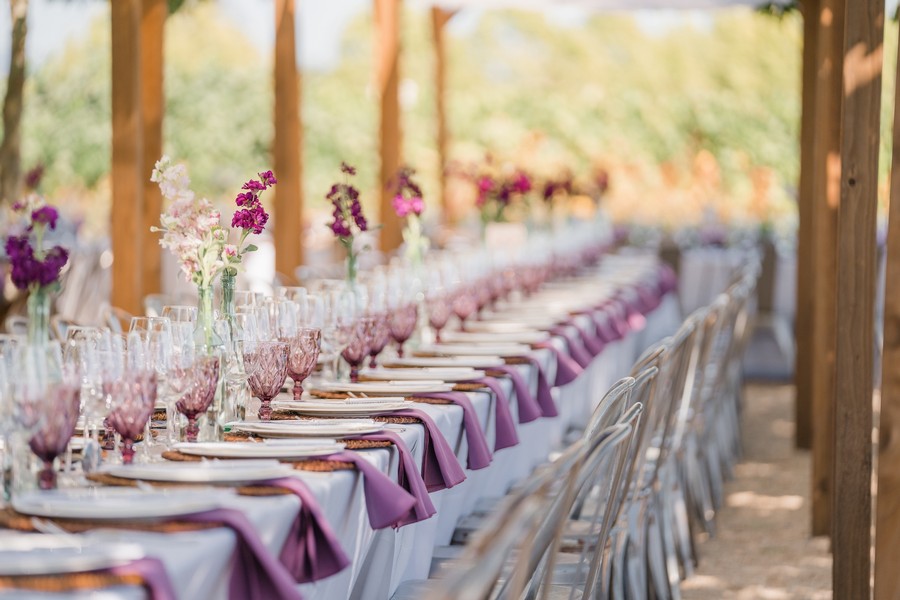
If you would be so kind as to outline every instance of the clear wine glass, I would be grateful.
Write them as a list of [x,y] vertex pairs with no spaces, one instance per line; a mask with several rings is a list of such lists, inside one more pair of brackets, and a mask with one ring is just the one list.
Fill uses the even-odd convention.
[[321,330],[314,328],[301,328],[296,335],[288,340],[282,340],[289,343],[290,349],[288,361],[287,374],[293,381],[293,397],[295,401],[300,401],[303,391],[302,382],[310,375],[315,368],[319,357],[321,341]]
[[170,322],[183,322],[196,323],[198,312],[198,306],[178,305],[167,305],[162,308],[161,317],[169,319]]
[[243,342],[243,356],[245,369],[252,394],[260,400],[261,404],[258,415],[260,420],[267,421],[271,419],[271,401],[280,391],[287,377],[288,359],[290,348],[289,344],[279,341],[264,341],[260,342]]

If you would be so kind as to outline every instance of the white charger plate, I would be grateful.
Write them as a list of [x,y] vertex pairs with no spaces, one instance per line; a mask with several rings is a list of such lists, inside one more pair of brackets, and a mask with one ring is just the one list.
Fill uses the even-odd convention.
[[474,380],[485,376],[484,371],[475,369],[471,367],[429,367],[425,368],[387,368],[371,369],[361,372],[361,376],[381,380],[409,381],[424,380],[440,380],[446,382],[461,382]]
[[118,477],[136,480],[206,484],[242,484],[278,478],[290,474],[291,469],[275,460],[211,460],[209,461],[178,463],[179,462],[124,465],[116,465],[105,468],[103,472]]
[[501,366],[505,364],[502,358],[498,356],[484,356],[463,355],[459,356],[434,356],[424,357],[416,356],[390,359],[382,365],[389,366],[424,368],[461,367],[467,367],[479,369],[486,369]]
[[250,459],[257,458],[290,459],[308,458],[327,455],[342,451],[346,445],[332,438],[321,438],[309,439],[284,440],[277,442],[219,442],[197,443],[178,443],[173,447],[184,454],[219,458]]
[[136,544],[116,543],[110,544],[85,544],[82,539],[66,535],[28,534],[14,534],[0,538],[0,576],[32,576],[90,571],[112,567],[142,558],[145,554],[142,548]]
[[343,416],[368,416],[389,413],[408,408],[412,405],[403,398],[387,397],[382,396],[374,398],[354,398],[343,400],[320,400],[316,399],[307,401],[277,400],[273,403],[273,408],[277,410],[285,410],[304,415]]
[[431,379],[433,380],[412,381],[358,382],[360,383],[332,382],[324,384],[320,387],[326,391],[359,394],[388,395],[393,396],[423,393],[452,391],[453,386],[439,379]]
[[[506,343],[529,344],[541,343],[548,340],[550,336],[547,332],[523,329],[518,331],[487,330],[481,331],[476,331],[477,325],[470,331],[453,331],[442,334],[442,342],[447,343]],[[485,323],[489,326],[493,323]]]
[[28,492],[17,496],[12,503],[15,510],[23,514],[53,518],[92,519],[156,519],[210,510],[220,506],[213,495],[177,490],[146,491],[129,488],[83,488],[77,489],[36,492]]
[[318,421],[287,421],[265,422],[249,422],[233,423],[234,428],[260,437],[271,438],[320,437],[338,438],[376,432],[384,429],[384,424],[367,419],[327,419]]
[[514,357],[527,355],[532,349],[527,345],[510,343],[504,344],[459,344],[441,343],[421,347],[417,352],[424,354],[451,355],[484,355],[506,357]]

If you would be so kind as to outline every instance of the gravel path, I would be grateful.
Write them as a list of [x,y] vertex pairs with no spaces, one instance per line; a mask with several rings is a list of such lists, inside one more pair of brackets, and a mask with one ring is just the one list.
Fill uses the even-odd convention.
[[810,453],[793,449],[793,387],[786,385],[751,385],[746,389],[743,421],[745,457],[736,470],[736,478],[726,486],[726,504],[717,517],[718,536],[699,543],[700,565],[693,577],[682,583],[683,597],[687,600],[738,599],[742,600],[831,599],[831,559],[826,538],[811,538],[809,506],[810,480]]

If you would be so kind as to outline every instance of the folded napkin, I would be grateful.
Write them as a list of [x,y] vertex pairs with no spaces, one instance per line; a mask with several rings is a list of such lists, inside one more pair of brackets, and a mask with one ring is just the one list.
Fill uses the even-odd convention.
[[556,376],[554,384],[557,387],[566,385],[578,377],[585,370],[567,353],[562,351],[550,342],[542,342],[533,346],[536,348],[543,348],[553,352],[557,362]]
[[492,368],[502,372],[511,379],[516,396],[518,411],[519,423],[526,423],[531,422],[542,416],[542,411],[540,406],[532,393],[528,384],[525,379],[515,366],[511,365],[503,365]]
[[415,397],[449,400],[463,409],[463,422],[468,444],[468,450],[467,465],[470,470],[477,470],[485,468],[490,465],[492,458],[485,435],[470,399],[462,392],[454,391],[449,392],[417,393]]
[[553,335],[564,338],[569,354],[582,369],[587,367],[590,363],[592,358],[586,350],[567,329],[566,326],[556,326],[549,330]]
[[297,478],[285,477],[265,482],[262,484],[286,489],[298,496],[301,502],[300,511],[291,526],[289,534],[280,554],[280,561],[286,567],[297,583],[306,583],[324,579],[339,572],[348,566],[350,562],[330,525],[323,514],[317,501],[305,483]]
[[534,357],[528,355],[527,359],[530,364],[536,369],[538,381],[536,399],[541,411],[543,417],[555,417],[559,415],[553,399],[551,388],[549,384],[540,361]]
[[329,460],[353,463],[362,475],[367,508],[370,524],[373,529],[380,529],[388,527],[397,523],[404,519],[417,504],[417,499],[373,465],[360,454],[350,451],[342,451],[323,458]]
[[144,586],[148,591],[150,600],[176,600],[177,596],[170,580],[161,561],[151,557],[145,557],[120,565],[109,568],[108,572],[114,575],[122,577],[137,575],[141,578]]
[[192,522],[208,522],[223,523],[235,532],[237,539],[237,547],[229,587],[229,599],[234,600],[254,600],[301,599],[300,595],[297,591],[293,579],[284,566],[280,563],[267,551],[252,525],[244,514],[239,511],[231,509],[219,508],[178,518]]
[[495,397],[495,430],[496,436],[494,450],[495,452],[499,450],[517,445],[519,440],[509,405],[509,400],[502,385],[497,379],[490,377],[483,377],[473,381],[483,384],[488,387],[493,393]]
[[454,487],[466,479],[465,473],[452,449],[432,418],[423,410],[416,408],[410,408],[392,412],[393,416],[404,416],[419,419],[422,423],[425,432],[422,474],[428,492],[434,492]]
[[591,358],[595,357],[600,354],[605,346],[604,342],[597,336],[596,327],[585,328],[574,318],[567,323],[575,328],[578,332],[585,350],[590,354]]
[[400,464],[398,472],[398,484],[415,498],[416,502],[410,511],[394,525],[398,527],[427,519],[436,514],[436,510],[430,498],[425,482],[409,449],[397,431],[383,430],[378,432],[355,436],[351,439],[389,441],[397,448],[400,456]]

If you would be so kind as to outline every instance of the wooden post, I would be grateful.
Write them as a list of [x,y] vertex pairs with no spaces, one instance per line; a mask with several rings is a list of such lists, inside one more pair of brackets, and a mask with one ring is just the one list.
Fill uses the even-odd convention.
[[439,165],[439,190],[442,220],[445,224],[454,222],[456,216],[448,204],[447,179],[446,169],[448,164],[447,152],[448,148],[448,133],[446,111],[446,54],[445,25],[455,13],[434,5],[431,12],[435,60],[435,88],[437,131],[437,145]]
[[274,148],[274,172],[278,182],[274,189],[275,217],[274,235],[276,272],[291,281],[295,278],[294,271],[303,261],[302,229],[303,225],[303,203],[301,183],[301,168],[300,78],[296,62],[295,21],[295,0],[275,0],[275,98],[274,117],[275,125]]
[[813,194],[815,146],[815,116],[816,102],[818,11],[819,0],[808,0],[803,3],[804,29],[802,64],[802,108],[800,150],[800,174],[798,200],[799,219],[797,253],[797,286],[795,336],[796,340],[795,375],[795,443],[798,448],[807,449],[812,448],[812,327],[814,275],[812,241]]
[[[881,408],[879,426],[878,465],[875,542],[875,600],[896,600],[900,595],[900,571],[896,564],[896,558],[900,552],[900,86],[896,86],[894,100],[893,147],[890,181],[890,201],[887,246],[884,306],[884,334],[882,368]],[[900,76],[900,60],[896,66]]]
[[874,301],[876,286],[877,243],[876,238],[884,13],[884,0],[858,0],[847,3],[843,49],[843,108],[841,122],[841,198],[838,223],[836,375],[835,380],[835,422],[840,424],[835,435],[834,503],[832,528],[833,566],[833,596],[844,599],[866,599],[870,598],[871,506],[874,341]]
[[813,229],[812,255],[814,264],[812,360],[813,436],[812,461],[812,535],[830,535],[833,492],[834,422],[834,368],[835,352],[837,215],[840,198],[840,121],[842,98],[840,75],[843,61],[843,27],[846,0],[821,0],[817,20],[819,27],[817,45],[818,78],[816,88],[817,103],[815,112],[816,128],[812,221]]
[[112,304],[135,314],[141,314],[142,284],[142,239],[145,234],[142,196],[144,181],[142,152],[143,148],[140,104],[141,100],[141,72],[140,45],[141,0],[118,0],[111,3],[112,89],[112,166],[111,181],[112,189],[111,232],[114,261],[112,268]]
[[390,183],[401,165],[401,143],[402,139],[399,97],[399,64],[400,42],[399,28],[400,16],[400,0],[375,0],[377,83],[380,100],[380,136],[379,140],[380,160],[379,192],[380,196],[379,221],[382,226],[380,233],[380,247],[383,252],[390,252],[399,247],[402,241],[402,223],[393,210]]
[[141,89],[142,134],[143,138],[143,165],[140,173],[143,183],[142,265],[142,294],[159,293],[161,289],[161,250],[157,235],[149,233],[150,227],[158,225],[162,206],[162,197],[158,185],[150,181],[150,175],[156,160],[162,155],[164,102],[163,81],[164,29],[168,8],[167,0],[142,0],[142,11],[140,29]]

